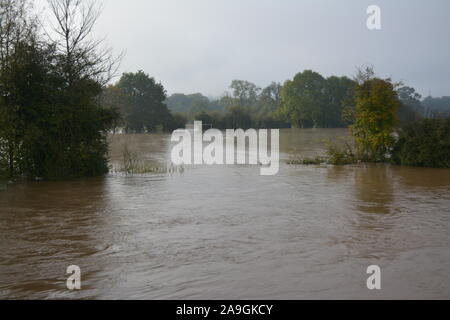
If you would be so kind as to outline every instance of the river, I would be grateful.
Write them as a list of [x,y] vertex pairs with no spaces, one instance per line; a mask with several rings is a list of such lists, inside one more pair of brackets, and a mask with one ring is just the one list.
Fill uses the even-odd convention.
[[[0,192],[0,299],[450,299],[450,170],[415,168],[364,164],[338,167],[323,165],[302,166],[288,165],[285,160],[302,155],[312,155],[324,152],[324,140],[346,139],[347,131],[338,129],[288,129],[281,132],[281,162],[279,175],[273,176],[260,176],[258,166],[205,166],[185,168],[182,172],[157,172],[148,174],[128,175],[114,172],[105,177],[62,182],[32,182],[13,185]],[[120,161],[122,144],[127,141],[141,158],[155,167],[166,168],[170,153],[170,134],[118,136],[112,139],[111,163],[116,166]],[[82,291],[69,291],[66,287],[66,268],[71,265],[79,265],[82,273]],[[381,267],[382,290],[367,290],[367,269],[371,264]]]

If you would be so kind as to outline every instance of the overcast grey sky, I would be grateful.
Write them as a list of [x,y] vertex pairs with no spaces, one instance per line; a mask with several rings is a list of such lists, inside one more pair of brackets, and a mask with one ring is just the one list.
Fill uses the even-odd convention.
[[[258,0],[99,0],[103,3],[104,9],[96,30],[97,36],[107,36],[107,41],[118,52],[125,51],[121,71],[135,71],[142,69],[164,84],[169,93],[190,93],[199,92],[211,96],[217,96],[227,90],[232,79],[244,79],[263,87],[273,81],[283,82],[304,69],[312,69],[326,75],[354,75],[357,66],[372,64],[380,76],[390,76],[395,80],[401,80],[414,87],[423,95],[450,95],[450,0],[444,0]],[[366,26],[366,8],[372,4],[380,5],[382,12],[382,31],[369,31]]]

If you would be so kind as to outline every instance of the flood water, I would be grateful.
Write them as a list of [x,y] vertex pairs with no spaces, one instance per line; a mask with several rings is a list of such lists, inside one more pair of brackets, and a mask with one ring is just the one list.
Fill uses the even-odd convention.
[[[282,160],[279,174],[275,176],[259,176],[259,167],[239,166],[192,167],[180,172],[128,175],[113,173],[105,177],[65,182],[38,182],[17,184],[0,191],[0,298],[8,299],[269,299],[450,299],[450,170],[398,167],[385,165],[321,166],[295,166],[286,164],[286,160],[299,155],[313,155],[324,151],[323,139],[336,139],[347,136],[347,130],[282,130],[281,139]],[[113,137],[112,164],[120,162],[122,144],[126,141],[150,164],[164,168],[169,161],[170,135],[141,135]],[[79,265],[82,272],[82,291],[69,291],[66,287],[66,268],[71,265]],[[371,265],[379,265],[382,271],[382,291],[369,291],[366,286],[366,268]]]

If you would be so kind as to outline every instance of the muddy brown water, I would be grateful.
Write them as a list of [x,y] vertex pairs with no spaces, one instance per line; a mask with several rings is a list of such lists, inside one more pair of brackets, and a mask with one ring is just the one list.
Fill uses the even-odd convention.
[[[426,169],[382,165],[324,166],[293,166],[285,164],[287,159],[301,155],[312,155],[323,152],[325,139],[345,139],[347,130],[292,130],[282,130],[281,139],[282,162],[279,174],[275,176],[260,176],[258,167],[240,166],[187,167],[183,172],[128,175],[113,173],[105,177],[64,182],[38,182],[17,184],[0,191],[0,298],[5,299],[252,299],[450,299],[450,170]],[[141,158],[156,167],[165,168],[170,158],[170,135],[135,135],[113,137],[111,157],[113,165],[120,162],[122,144],[126,141],[136,150]],[[79,265],[82,272],[82,291],[69,291],[66,287],[66,270],[69,265]],[[366,268],[371,265],[379,265],[382,271],[382,291],[369,291],[366,286]]]

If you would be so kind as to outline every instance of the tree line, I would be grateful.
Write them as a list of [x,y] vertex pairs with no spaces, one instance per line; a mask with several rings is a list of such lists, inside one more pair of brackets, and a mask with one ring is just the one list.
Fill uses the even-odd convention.
[[226,92],[220,99],[210,99],[198,93],[192,95],[174,94],[165,101],[169,109],[185,117],[188,121],[199,120],[221,129],[228,128],[278,128],[301,127],[305,128],[314,127],[331,127],[336,128],[348,126],[348,122],[343,115],[346,104],[350,105],[354,96],[355,82],[346,77],[331,77],[326,79],[316,72],[306,70],[284,84],[273,82],[265,88],[260,88],[253,83],[243,80],[233,80],[230,86],[231,92]]
[[274,82],[267,87],[262,89],[250,82],[243,80],[233,80],[230,86],[231,92],[226,92],[220,99],[210,99],[198,93],[191,95],[175,94],[169,97],[166,102],[170,110],[182,115],[189,121],[200,120],[204,123],[220,129],[233,128],[286,128],[290,126],[287,122],[280,118],[277,113],[281,103],[280,93],[282,85]]
[[[220,129],[241,127],[242,128],[286,128],[290,127],[309,128],[346,128],[352,125],[355,121],[353,112],[356,100],[356,91],[358,87],[358,74],[351,78],[344,76],[331,76],[327,78],[311,70],[305,70],[283,84],[274,82],[263,90],[249,81],[241,80],[233,80],[230,86],[231,92],[227,92],[219,99],[210,99],[200,93],[187,95],[183,94],[173,94],[164,101],[170,110],[187,121],[200,120]],[[395,83],[395,91],[400,103],[396,116],[401,124],[409,123],[422,118],[444,118],[450,115],[450,97],[434,98],[429,96],[424,99],[413,88],[400,83]],[[372,72],[371,76],[375,76],[372,68],[367,68]]]
[[186,123],[202,119],[204,123],[220,129],[231,128],[245,128],[255,127],[280,128],[289,127],[288,123],[280,119],[276,114],[280,104],[280,96],[281,84],[274,83],[262,90],[250,82],[237,80],[232,82],[233,94],[228,93],[219,99],[212,100],[199,93],[187,95],[183,94],[174,94],[168,97],[162,84],[158,82],[143,71],[139,71],[135,73],[125,73],[116,83],[105,88],[102,94],[102,100],[105,106],[119,111],[121,118],[114,126],[128,133],[142,133],[168,131],[185,127]]

